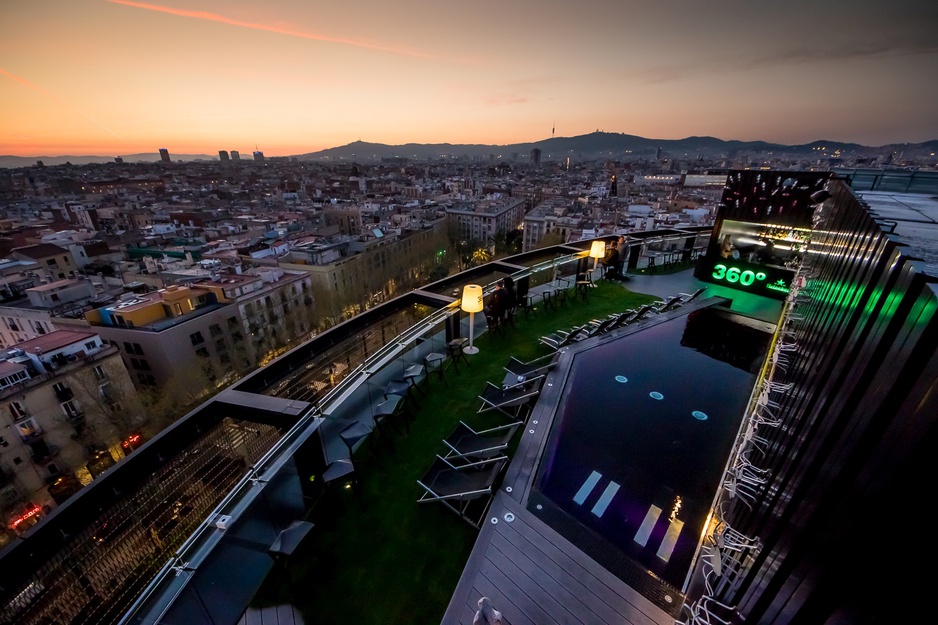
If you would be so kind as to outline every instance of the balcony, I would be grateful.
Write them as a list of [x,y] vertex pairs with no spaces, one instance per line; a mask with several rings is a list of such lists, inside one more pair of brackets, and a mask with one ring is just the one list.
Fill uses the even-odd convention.
[[55,389],[55,394],[59,402],[64,402],[69,400],[74,397],[74,393],[72,389],[68,387],[64,387]]
[[34,445],[33,448],[32,461],[38,465],[44,465],[48,463],[58,455],[59,451],[58,447],[43,443],[42,446]]
[[65,414],[66,421],[79,432],[83,430],[86,424],[86,416],[84,410],[75,410]]
[[41,441],[44,434],[44,431],[40,428],[35,428],[25,432],[21,428],[20,433],[20,438],[23,443],[31,445],[39,441]]

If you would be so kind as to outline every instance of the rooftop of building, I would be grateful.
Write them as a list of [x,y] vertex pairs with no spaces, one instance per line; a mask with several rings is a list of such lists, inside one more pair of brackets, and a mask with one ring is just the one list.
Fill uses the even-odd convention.
[[24,351],[31,353],[40,353],[47,352],[58,349],[96,337],[97,333],[68,330],[57,330],[47,334],[18,343],[15,347]]
[[938,279],[938,196],[931,194],[900,193],[884,191],[858,191],[857,195],[868,204],[874,216],[884,224],[884,229],[897,235],[900,243],[907,246],[909,256],[921,259],[923,266],[923,271],[933,278]]

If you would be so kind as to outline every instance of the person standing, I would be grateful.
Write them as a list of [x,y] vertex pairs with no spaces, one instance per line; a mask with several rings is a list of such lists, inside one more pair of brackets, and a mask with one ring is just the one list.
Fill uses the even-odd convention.
[[613,241],[610,246],[601,262],[604,268],[604,277],[608,279],[618,279],[617,272],[619,260],[619,252],[617,246],[617,242]]

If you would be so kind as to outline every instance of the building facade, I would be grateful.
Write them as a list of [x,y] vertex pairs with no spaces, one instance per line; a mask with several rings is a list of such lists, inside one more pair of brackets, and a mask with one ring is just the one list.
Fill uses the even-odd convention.
[[498,233],[503,234],[522,227],[525,213],[524,209],[525,203],[524,199],[508,198],[478,201],[471,204],[452,207],[446,209],[446,214],[452,223],[455,231],[461,239],[469,241],[478,241],[489,245]]
[[0,360],[0,489],[0,504],[6,529],[20,534],[125,454],[120,444],[132,435],[135,425],[133,408],[128,402],[132,385],[118,353],[95,333],[60,330],[22,343],[3,354]]

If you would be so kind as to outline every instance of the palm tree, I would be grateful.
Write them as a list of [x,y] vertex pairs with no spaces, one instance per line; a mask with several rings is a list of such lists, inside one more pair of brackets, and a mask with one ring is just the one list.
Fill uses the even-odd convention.
[[487,263],[491,259],[491,255],[487,247],[478,247],[472,252],[471,259],[471,265],[475,266]]

